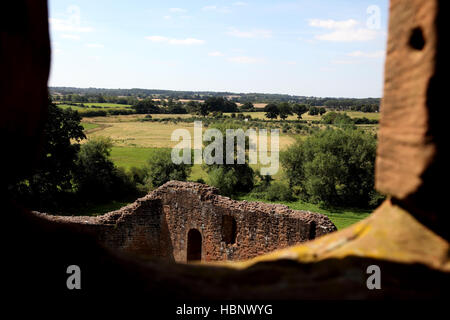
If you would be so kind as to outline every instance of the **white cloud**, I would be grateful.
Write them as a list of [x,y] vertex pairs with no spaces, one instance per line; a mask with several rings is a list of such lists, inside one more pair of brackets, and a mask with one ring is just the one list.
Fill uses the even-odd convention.
[[159,36],[150,36],[146,37],[146,39],[151,41],[154,42],[160,43],[167,42],[169,39],[167,37]]
[[170,8],[169,11],[173,13],[183,13],[187,11],[186,9],[178,8]]
[[222,13],[230,13],[231,11],[228,7],[220,6],[221,7],[214,5],[210,5],[202,8],[203,11],[215,12]]
[[318,34],[315,38],[319,40],[337,42],[345,42],[368,41],[372,40],[377,37],[379,33],[375,30],[364,28],[358,27],[359,23],[355,20],[351,19],[340,21],[330,20],[311,19],[308,24],[313,27],[321,28],[331,30],[331,32],[319,35]]
[[204,42],[204,40],[197,39],[193,38],[188,38],[184,39],[169,39],[169,44],[178,45],[196,45],[203,44]]
[[79,40],[82,38],[78,35],[70,34],[63,34],[62,33],[61,38],[66,39],[75,40]]
[[272,31],[270,30],[258,29],[254,29],[247,31],[241,31],[235,28],[230,28],[228,32],[227,33],[228,35],[240,38],[268,38],[272,37]]
[[57,31],[68,32],[81,33],[92,32],[93,28],[89,27],[85,27],[81,26],[82,25],[78,23],[74,23],[70,20],[59,19],[53,18],[49,18],[50,28],[52,30]]
[[103,44],[93,43],[89,43],[91,44],[86,44],[86,47],[93,48],[104,48],[104,45]]
[[205,43],[205,41],[200,39],[192,38],[180,39],[170,38],[162,36],[150,36],[146,37],[146,39],[152,42],[159,43],[166,43],[172,45],[200,45],[204,43]]
[[237,1],[239,2],[235,2],[231,5],[236,6],[247,6],[247,3],[245,2]]
[[310,20],[309,21],[309,25],[313,27],[319,27],[329,29],[347,29],[355,27],[358,23],[357,21],[352,19],[341,21],[337,21],[329,19],[329,20],[312,19]]
[[355,30],[351,29],[343,29],[341,30],[337,30],[331,33],[316,36],[317,39],[320,40],[336,42],[346,42],[365,41],[369,41],[375,39],[378,34],[377,31],[368,29],[359,29]]
[[358,64],[361,62],[357,60],[333,60],[332,63],[335,64],[341,64],[345,65]]
[[167,16],[163,16],[164,19],[169,20],[172,18],[170,15],[165,15]]
[[351,57],[355,57],[370,58],[382,58],[385,56],[385,52],[384,51],[366,52],[359,51],[355,51],[348,54],[347,55]]
[[228,61],[236,63],[245,64],[250,64],[263,63],[266,61],[262,58],[251,57],[245,56],[239,56],[235,57],[232,57],[227,59]]
[[217,51],[213,52],[208,53],[209,56],[216,57],[221,57],[225,55],[221,52]]

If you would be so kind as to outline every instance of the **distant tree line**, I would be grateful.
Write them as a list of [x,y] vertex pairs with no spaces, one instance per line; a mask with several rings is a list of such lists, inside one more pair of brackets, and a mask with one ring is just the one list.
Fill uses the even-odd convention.
[[173,99],[163,100],[146,99],[139,101],[131,107],[139,114],[188,114],[186,113],[197,114],[203,116],[216,112],[226,113],[239,112],[237,104],[222,97],[209,97],[204,102],[190,101],[186,103],[183,103],[179,101],[175,102]]
[[326,113],[326,109],[323,107],[307,106],[309,105],[302,104],[282,102],[283,103],[270,103],[264,108],[265,116],[269,119],[277,119],[279,116],[281,120],[285,120],[291,115],[297,115],[297,119],[302,119],[303,114],[307,113],[310,115],[322,115]]
[[338,110],[348,110],[368,112],[376,112],[379,108],[380,102],[380,98],[366,98],[360,99],[352,98],[312,97],[282,94],[244,93],[200,91],[196,92],[192,91],[177,91],[133,88],[135,89],[110,89],[88,88],[58,87],[51,87],[49,91],[61,101],[78,103],[85,102],[100,103],[105,102],[132,105],[136,103],[136,99],[156,99],[191,100],[195,101],[204,100],[211,97],[224,98],[232,102],[244,104],[248,102],[255,103],[279,103],[286,102],[294,104],[304,104],[312,106],[323,106]]

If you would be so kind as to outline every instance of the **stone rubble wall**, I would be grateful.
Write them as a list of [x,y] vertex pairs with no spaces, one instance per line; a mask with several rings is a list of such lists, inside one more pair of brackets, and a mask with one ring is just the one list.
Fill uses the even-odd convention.
[[[187,252],[188,232],[192,229],[198,230],[202,236],[202,261],[245,260],[272,251],[310,240],[337,230],[329,218],[320,214],[302,211],[292,210],[283,205],[276,205],[257,202],[237,201],[219,195],[217,189],[203,184],[187,182],[171,181],[122,209],[97,217],[63,217],[37,213],[40,216],[55,222],[72,224],[79,228],[95,234],[99,241],[107,247],[138,255],[144,258],[156,257],[179,262],[187,262]],[[235,243],[227,243],[224,238],[223,216],[231,216],[235,222]]]

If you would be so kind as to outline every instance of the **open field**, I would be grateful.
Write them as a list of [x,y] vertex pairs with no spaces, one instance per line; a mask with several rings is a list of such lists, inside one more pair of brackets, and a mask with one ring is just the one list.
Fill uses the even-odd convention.
[[[167,123],[159,122],[148,122],[130,121],[118,122],[116,117],[102,117],[102,123],[97,118],[93,118],[91,123],[98,124],[107,124],[103,130],[99,130],[88,134],[88,138],[100,136],[106,136],[111,138],[115,146],[120,147],[162,148],[173,147],[179,143],[176,141],[171,141],[171,136],[174,131],[178,129],[187,129],[191,135],[191,142],[193,146],[194,132],[193,123],[181,123],[175,124],[171,122]],[[280,148],[283,149],[295,142],[295,136],[280,134]],[[110,122],[110,118],[116,118]]]
[[[111,158],[117,167],[121,167],[127,170],[133,167],[144,167],[147,163],[150,156],[153,152],[158,152],[162,148],[150,148],[128,147],[113,147],[111,151]],[[193,165],[192,169],[191,174],[188,179],[191,181],[196,181],[200,179],[206,181],[207,175],[205,171],[201,165]]]
[[345,113],[352,118],[364,118],[364,117],[370,120],[380,120],[380,113],[367,113],[356,111],[350,111]]
[[[70,108],[77,111],[81,113],[89,111],[100,110],[104,109],[107,110],[128,110],[132,107],[129,105],[116,104],[106,103],[84,103],[85,107],[81,107],[72,105],[62,104],[57,104],[57,106],[63,109],[67,109]],[[99,108],[92,108],[92,106],[101,107]]]
[[102,130],[101,130],[88,134],[88,138],[103,136],[110,137],[116,147],[122,147],[160,148],[174,147],[179,142],[172,142],[171,139],[172,132],[178,129],[187,129],[191,134],[192,140],[193,142],[193,124],[187,124],[183,123],[179,124],[154,122],[102,122],[109,125]]
[[83,126],[84,130],[91,130],[99,127],[99,125],[94,123],[86,122],[82,122],[81,125]]
[[[107,123],[130,122],[136,122],[140,120],[145,118],[147,116],[144,114],[132,114],[130,115],[112,115],[105,117],[104,116],[100,117],[90,117],[82,120],[86,122],[103,123]],[[152,119],[160,119],[164,118],[177,119],[179,118],[184,119],[192,117],[192,115],[188,114],[152,114]]]
[[[162,148],[153,148],[131,147],[118,147],[114,146],[111,151],[111,158],[117,167],[121,167],[128,170],[132,167],[142,167],[146,165],[148,160],[150,156],[153,152],[157,152]],[[207,180],[207,174],[201,165],[193,165],[190,177],[189,178],[190,181],[196,181],[200,179]],[[279,172],[272,177],[276,180],[279,180],[283,178],[283,171],[280,165]],[[255,170],[261,169],[262,165],[258,164],[250,166]]]
[[115,165],[123,168],[128,169],[132,167],[143,167],[147,163],[148,159],[153,152],[159,149],[152,148],[130,147],[113,147],[111,151],[111,158]]
[[[88,107],[97,106],[97,107],[108,108],[122,109],[131,108],[131,105],[118,104],[110,103],[75,103],[78,104],[82,104]],[[75,107],[67,104],[61,103],[57,105],[63,107]]]
[[369,216],[372,211],[373,210],[367,209],[368,210],[347,208],[343,209],[339,208],[334,208],[326,209],[322,208],[317,205],[306,203],[302,201],[290,202],[273,202],[256,199],[252,198],[248,196],[244,196],[239,198],[239,200],[256,201],[260,201],[270,203],[275,203],[287,205],[290,208],[296,210],[301,210],[315,212],[324,214],[328,216],[336,226],[339,230],[347,227]]

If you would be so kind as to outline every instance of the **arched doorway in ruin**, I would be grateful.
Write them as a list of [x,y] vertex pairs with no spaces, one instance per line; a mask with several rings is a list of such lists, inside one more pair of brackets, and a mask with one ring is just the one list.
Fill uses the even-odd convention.
[[192,229],[188,232],[187,243],[187,261],[190,261],[201,260],[202,254],[202,237],[200,232],[196,229]]

